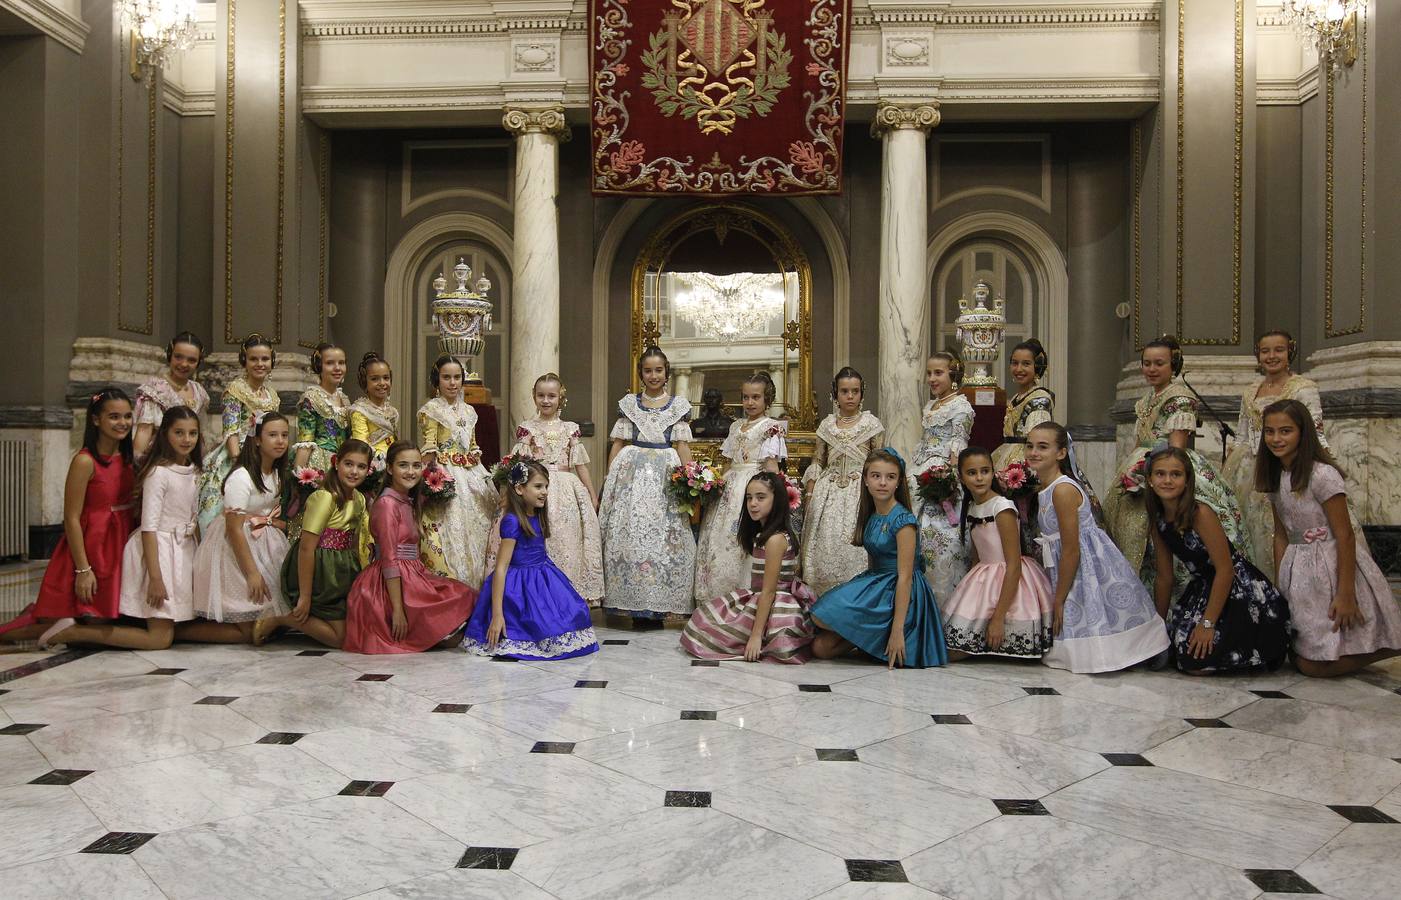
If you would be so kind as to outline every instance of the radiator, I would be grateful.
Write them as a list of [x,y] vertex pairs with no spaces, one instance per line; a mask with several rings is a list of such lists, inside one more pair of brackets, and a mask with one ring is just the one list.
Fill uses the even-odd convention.
[[28,469],[28,442],[21,440],[0,440],[0,558],[13,557],[28,557],[28,526],[29,520],[27,507]]

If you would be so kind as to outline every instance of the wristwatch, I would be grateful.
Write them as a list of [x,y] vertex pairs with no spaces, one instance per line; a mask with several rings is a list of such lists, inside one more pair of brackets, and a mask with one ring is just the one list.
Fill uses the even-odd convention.
[[1200,625],[1205,628],[1209,630],[1214,628],[1214,624],[1212,620],[1208,618],[1203,617],[1200,621]]

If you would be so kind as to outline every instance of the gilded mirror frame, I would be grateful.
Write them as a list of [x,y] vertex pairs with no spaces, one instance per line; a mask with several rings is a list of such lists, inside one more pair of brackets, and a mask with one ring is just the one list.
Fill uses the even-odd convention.
[[[632,271],[631,358],[635,361],[646,346],[656,344],[664,350],[658,322],[648,318],[645,306],[645,286],[647,273],[662,273],[676,248],[693,236],[709,230],[721,245],[730,231],[742,232],[767,249],[780,273],[792,273],[797,276],[798,294],[796,317],[786,322],[783,335],[785,379],[791,357],[796,363],[797,375],[796,407],[787,404],[788,384],[783,385],[781,398],[788,421],[789,467],[812,455],[816,442],[817,410],[811,380],[812,340],[812,271],[807,255],[782,223],[748,205],[729,203],[708,203],[691,207],[668,220],[639,251]],[[698,439],[692,442],[693,452],[718,463],[720,441]],[[632,379],[632,391],[641,390],[635,370]]]

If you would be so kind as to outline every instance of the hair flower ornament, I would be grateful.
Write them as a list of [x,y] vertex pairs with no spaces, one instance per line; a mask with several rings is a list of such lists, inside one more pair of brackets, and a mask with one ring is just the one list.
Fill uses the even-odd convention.
[[525,484],[529,478],[529,469],[523,462],[515,461],[510,466],[507,475],[509,483],[514,486],[520,486]]

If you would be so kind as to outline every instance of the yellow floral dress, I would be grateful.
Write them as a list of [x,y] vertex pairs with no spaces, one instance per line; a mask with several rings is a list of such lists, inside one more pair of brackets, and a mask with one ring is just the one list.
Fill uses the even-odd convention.
[[423,517],[424,537],[422,547],[425,564],[438,573],[480,589],[485,576],[488,540],[499,503],[499,495],[486,468],[480,463],[480,450],[475,439],[476,411],[460,399],[453,404],[439,397],[430,400],[419,409],[418,418],[422,453],[437,453],[437,464],[455,479],[455,496],[446,502],[430,506]]

